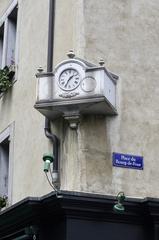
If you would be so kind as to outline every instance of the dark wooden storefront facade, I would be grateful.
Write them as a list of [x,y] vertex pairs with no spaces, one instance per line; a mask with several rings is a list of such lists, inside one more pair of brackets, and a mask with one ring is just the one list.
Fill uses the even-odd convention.
[[92,194],[62,191],[57,196],[54,192],[39,198],[27,198],[12,206],[0,213],[0,240],[18,240],[23,239],[58,240],[115,240],[159,240],[159,200],[150,198],[142,199],[126,199],[125,204],[125,212],[122,214],[113,213],[113,206],[116,201],[115,197]]

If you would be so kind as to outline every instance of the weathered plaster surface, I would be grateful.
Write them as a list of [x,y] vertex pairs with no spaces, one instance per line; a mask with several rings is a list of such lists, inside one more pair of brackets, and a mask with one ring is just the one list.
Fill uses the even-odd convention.
[[[52,152],[52,145],[48,139],[44,136],[44,117],[34,109],[36,90],[36,81],[35,74],[39,66],[43,67],[46,71],[47,63],[47,50],[48,28],[48,20],[49,0],[45,1],[39,0],[34,1],[30,0],[19,0],[18,13],[18,27],[17,31],[18,43],[18,52],[17,56],[18,62],[17,66],[16,81],[12,89],[0,99],[0,132],[4,130],[9,124],[15,121],[14,151],[13,186],[12,195],[13,203],[18,201],[27,196],[40,196],[53,190],[49,185],[43,172],[43,164],[42,157],[44,153]],[[54,65],[65,58],[68,50],[76,47],[77,41],[76,33],[79,20],[77,17],[78,10],[77,5],[80,6],[80,1],[76,2],[72,0],[67,1],[59,0],[56,4],[55,45],[54,58]],[[63,142],[63,122],[58,121],[54,124],[53,129],[61,139]],[[0,14],[2,15],[12,1],[4,1],[0,0]],[[65,176],[64,168],[61,163],[61,175]],[[72,164],[68,161],[69,170]],[[74,173],[75,168],[73,168],[71,178]],[[74,190],[76,187],[76,183],[74,183]],[[79,39],[77,44],[81,44]],[[69,189],[69,185],[65,184]],[[76,22],[73,21],[76,17]],[[72,141],[72,136],[69,141]],[[70,159],[73,158],[71,154]]]
[[[61,160],[60,164],[62,189],[111,194],[116,194],[122,190],[127,195],[141,197],[150,196],[159,197],[157,160],[159,136],[159,115],[158,98],[159,94],[158,81],[158,72],[159,50],[158,46],[159,24],[158,12],[159,4],[157,0],[129,0],[110,0],[90,1],[84,0],[72,1],[57,0],[56,8],[55,41],[54,65],[65,59],[67,50],[74,48],[79,57],[84,57],[93,62],[98,63],[99,58],[103,57],[109,70],[120,76],[117,87],[118,116],[114,117],[91,116],[82,118],[78,130],[71,130],[66,122],[59,120],[53,124],[53,131],[61,138]],[[0,132],[15,120],[13,187],[13,203],[27,196],[37,196],[45,194],[52,190],[49,186],[42,170],[43,166],[42,157],[43,153],[52,151],[52,146],[43,133],[44,117],[33,108],[35,102],[36,82],[35,75],[37,67],[42,66],[46,71],[48,8],[49,1],[35,0],[33,5],[33,0],[19,0],[19,11],[18,40],[19,44],[18,53],[18,64],[17,81],[12,89],[0,101]],[[144,156],[144,171],[112,167],[112,152],[130,153]],[[0,0],[0,16],[8,5],[9,1]]]
[[29,195],[37,196],[49,192],[50,188],[43,173],[43,166],[42,157],[43,153],[52,151],[51,146],[45,137],[43,131],[44,123],[44,119],[33,107],[35,102],[36,82],[35,74],[39,65],[46,69],[46,59],[47,33],[48,11],[48,1],[34,1],[34,5],[32,0],[23,1],[19,1],[19,11],[18,38],[19,45],[18,48],[18,65],[17,80],[12,89],[4,97],[0,99],[0,132],[15,120],[14,155],[13,184],[13,203]]
[[[94,1],[81,1],[81,13],[84,19],[81,34],[81,47],[79,53],[90,61],[97,63],[100,58],[104,58],[107,68],[119,75],[117,98],[118,106],[118,117],[97,118],[92,116],[83,119],[77,132],[67,132],[64,144],[65,175],[63,187],[75,190],[95,192],[109,194],[116,194],[120,191],[124,191],[129,196],[143,197],[148,196],[159,197],[159,192],[157,182],[158,177],[157,162],[159,135],[158,136],[159,124],[159,115],[158,98],[159,94],[158,81],[158,62],[159,58],[158,41],[159,30],[158,29],[159,19],[157,14],[159,6],[158,1]],[[112,152],[129,153],[144,156],[144,171],[125,169],[112,167]]]
[[12,1],[13,0],[1,0],[0,3],[0,15],[4,15],[2,14],[4,13],[6,9]]
[[[106,184],[110,188],[109,192],[114,194],[123,189],[126,194],[134,196],[159,196],[159,190],[156,183],[158,178],[157,161],[156,157],[158,153],[158,147],[159,137],[158,133],[159,127],[159,115],[158,98],[159,94],[158,81],[158,64],[159,56],[158,39],[159,31],[158,27],[159,23],[158,13],[159,7],[158,1],[105,1],[100,1],[85,1],[85,27],[86,41],[85,56],[90,59],[96,62],[98,57],[103,57],[106,62],[106,66],[120,76],[118,84],[118,116],[114,118],[110,118],[106,119],[105,131],[110,143],[108,152],[111,154],[113,151],[126,153],[130,153],[144,156],[144,171],[138,171],[116,168],[111,167],[112,175],[108,175],[110,168],[109,164],[105,172]],[[109,163],[111,160],[111,155],[105,159]],[[97,176],[96,180],[98,185],[99,178]],[[111,179],[111,186],[109,177]]]

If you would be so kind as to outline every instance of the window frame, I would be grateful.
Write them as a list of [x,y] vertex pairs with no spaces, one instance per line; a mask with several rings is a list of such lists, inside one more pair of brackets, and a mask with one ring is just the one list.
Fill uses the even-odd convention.
[[[9,17],[12,12],[17,6],[18,9],[18,0],[13,0],[12,2],[4,13],[0,18],[0,28],[4,25],[4,29],[3,46],[2,63],[0,67],[1,68],[3,69],[7,64],[6,61],[7,63],[7,52],[8,40],[7,42],[8,38],[8,27]],[[18,57],[17,44],[18,46],[17,42],[18,42],[17,38],[18,32],[16,28],[16,32],[15,49],[15,71],[17,68]],[[18,23],[17,24],[18,26]]]
[[8,200],[9,206],[12,202],[12,195],[13,179],[13,164],[14,148],[14,134],[15,124],[14,122],[12,123],[5,129],[0,133],[0,144],[1,144],[6,140],[4,139],[8,139],[9,143],[9,160],[8,177],[8,192],[7,197],[8,195]]

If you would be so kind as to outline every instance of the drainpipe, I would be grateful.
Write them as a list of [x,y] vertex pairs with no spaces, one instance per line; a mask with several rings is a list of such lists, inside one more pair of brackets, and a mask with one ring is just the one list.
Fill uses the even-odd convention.
[[[52,72],[53,70],[53,57],[54,39],[54,29],[55,11],[55,0],[50,0],[49,3],[49,17],[48,36],[48,44],[47,63],[47,72]],[[54,157],[53,170],[53,182],[57,182],[59,177],[58,174],[59,171],[58,166],[58,156],[59,144],[59,140],[56,135],[51,132],[51,128],[50,126],[51,124],[49,119],[45,118],[45,125],[44,130],[46,137],[50,139],[53,143],[53,153]]]
[[47,62],[47,72],[52,72],[53,68],[53,57],[54,41],[54,30],[55,14],[55,0],[50,0],[49,3],[49,18],[48,35],[48,45]]

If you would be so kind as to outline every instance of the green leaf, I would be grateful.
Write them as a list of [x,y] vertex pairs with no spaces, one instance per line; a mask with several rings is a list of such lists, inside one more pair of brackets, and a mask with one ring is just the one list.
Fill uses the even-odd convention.
[[0,93],[7,91],[12,85],[12,81],[14,74],[14,72],[10,70],[8,66],[6,66],[2,69],[0,69]]

